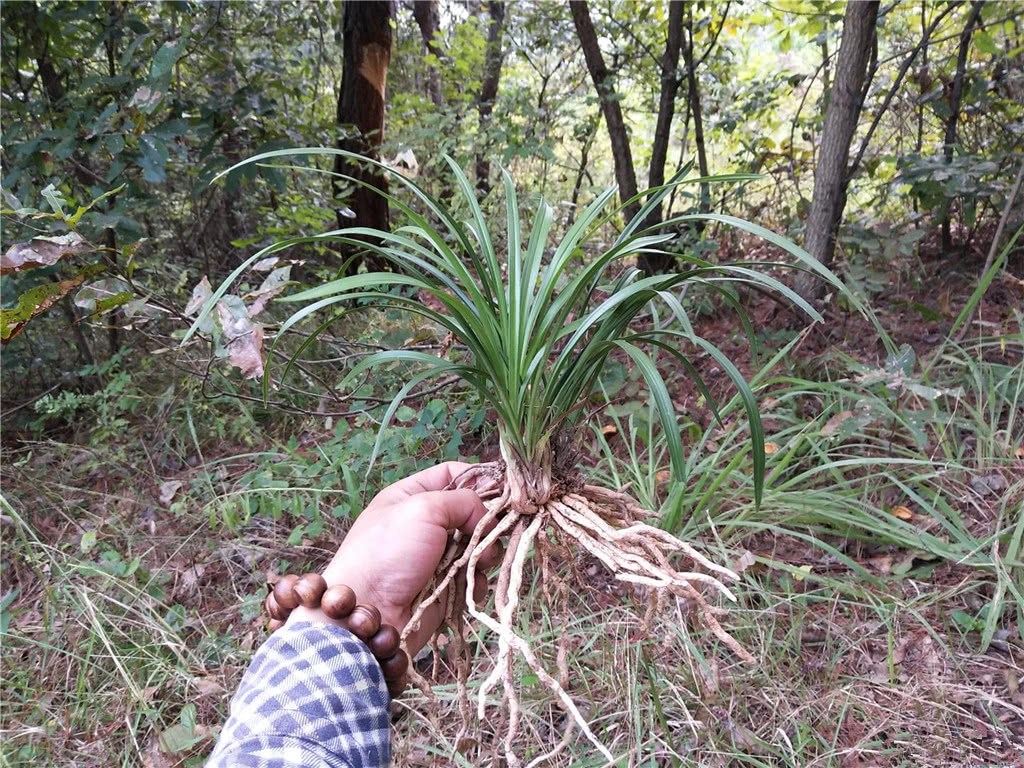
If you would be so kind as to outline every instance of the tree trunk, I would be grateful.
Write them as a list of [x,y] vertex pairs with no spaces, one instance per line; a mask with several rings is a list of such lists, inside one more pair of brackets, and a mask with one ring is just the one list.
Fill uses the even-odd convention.
[[478,101],[480,145],[476,159],[476,187],[481,198],[490,192],[490,162],[488,152],[487,132],[489,128],[495,101],[497,97],[503,58],[502,38],[505,14],[505,3],[493,0],[487,4],[490,18],[485,60],[484,76]]
[[[665,167],[675,108],[675,102],[680,83],[678,69],[682,38],[684,0],[670,0],[665,50],[661,65],[661,78],[658,114],[648,175],[648,184],[651,189],[665,184]],[[664,272],[671,268],[675,260],[671,255],[653,254],[641,254],[638,258],[638,265],[647,275]],[[662,208],[660,204],[647,219],[645,226],[656,226],[662,222]]]
[[[231,244],[240,238],[247,229],[243,220],[242,188],[240,179],[229,177],[228,182],[210,189],[211,201],[207,220],[203,225],[203,237],[196,239],[208,263],[212,257],[219,270],[237,256],[237,248]],[[213,131],[221,137],[221,153],[229,167],[242,160],[246,150],[239,126],[232,110],[220,110],[213,115]],[[225,0],[218,0],[206,6],[209,10],[211,38],[217,50],[230,51],[233,44],[231,26],[231,4]],[[230,94],[238,91],[238,75],[232,55],[224,56],[224,65],[212,73],[212,83],[219,93]]]
[[[337,123],[342,133],[338,143],[339,148],[377,159],[383,138],[387,72],[391,57],[392,39],[392,23],[395,16],[395,6],[393,0],[345,0],[343,12],[343,72],[337,112]],[[358,183],[349,183],[347,206],[337,209],[338,227],[363,226],[385,230],[389,229],[389,213],[387,201],[377,190],[387,192],[387,177],[373,167],[336,156],[334,171],[353,177]],[[375,257],[363,256],[368,268],[372,270],[384,268],[385,264]],[[347,271],[351,274],[359,268],[359,258],[351,258]],[[342,191],[336,180],[334,186],[336,199]]]
[[438,63],[442,60],[443,51],[436,40],[440,25],[437,0],[414,0],[413,7],[413,14],[421,33],[425,53],[432,55],[433,59],[428,65],[427,92],[433,104],[438,107],[443,106],[443,98]]
[[[624,202],[636,196],[637,184],[628,135],[611,73],[606,67],[591,18],[586,0],[572,0],[569,4],[574,23],[583,49],[587,67],[599,96],[606,125],[608,129],[620,199]],[[627,219],[632,219],[639,211],[639,203],[635,201],[625,206],[624,212]]]
[[[848,180],[847,171],[850,149],[862,104],[867,67],[876,34],[876,24],[879,2],[872,0],[868,2],[852,2],[847,5],[834,80],[826,112],[815,175],[813,199],[807,225],[805,247],[812,257],[828,268],[832,264],[835,246],[835,237],[845,205]],[[824,283],[812,273],[801,273],[796,282],[797,290],[807,299],[820,298],[824,291]]]
[[[979,23],[984,0],[974,0],[964,29],[961,34],[956,69],[950,92],[950,112],[946,122],[943,146],[944,161],[947,165],[952,163],[957,136],[958,123],[960,114],[966,64],[973,32]],[[947,201],[943,209],[941,230],[943,251],[946,252],[952,249],[952,240],[949,202]]]
[[[697,77],[697,66],[695,62],[693,24],[693,7],[690,3],[686,23],[687,43],[684,47],[685,64],[687,68],[688,86],[688,99],[694,125],[694,137],[698,160],[698,169],[701,177],[707,177],[710,173],[707,158],[700,99],[699,84]],[[703,213],[710,212],[710,190],[708,182],[701,182],[699,190],[699,210]],[[698,226],[702,229],[704,223],[699,221]]]
[[575,220],[578,212],[579,198],[584,179],[590,176],[588,168],[590,153],[595,140],[600,122],[600,113],[596,113],[587,118],[585,139],[582,144],[580,161],[573,188],[570,211],[566,227],[570,227]]

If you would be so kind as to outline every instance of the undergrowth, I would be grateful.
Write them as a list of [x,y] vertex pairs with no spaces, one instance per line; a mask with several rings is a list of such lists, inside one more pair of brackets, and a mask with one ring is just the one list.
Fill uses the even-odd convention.
[[[587,558],[572,564],[585,576],[585,588],[570,596],[569,620],[551,614],[542,596],[527,591],[519,630],[550,663],[560,635],[568,638],[570,694],[621,766],[829,766],[1010,764],[1024,744],[1024,700],[1021,696],[1024,557],[1024,351],[1018,316],[1000,334],[949,344],[916,360],[903,351],[869,365],[836,352],[809,365],[797,363],[802,336],[750,375],[765,425],[767,473],[763,503],[755,506],[747,421],[738,402],[720,399],[721,426],[711,425],[697,395],[685,401],[680,424],[687,455],[685,495],[672,524],[742,575],[728,629],[759,660],[753,669],[734,664],[680,604],[644,636],[624,590]],[[332,551],[350,516],[381,484],[450,452],[480,457],[487,448],[487,418],[477,404],[449,399],[408,403],[381,452],[379,473],[363,476],[375,438],[373,417],[271,422],[244,402],[206,400],[183,384],[173,391],[146,386],[137,368],[126,367],[138,382],[116,397],[138,398],[118,430],[60,438],[44,431],[3,453],[3,594],[0,604],[4,678],[1,755],[5,765],[201,765],[223,720],[230,695],[263,634],[258,612],[268,572],[318,566]],[[657,415],[650,413],[637,375],[625,364],[602,380],[607,394],[589,446],[593,476],[656,507],[668,499],[668,458]],[[449,765],[457,729],[448,717],[424,717],[420,697],[405,698],[395,740],[397,765]],[[564,733],[566,718],[528,668],[516,665],[522,705],[520,748],[526,764]],[[585,740],[572,736],[554,765],[603,766]],[[435,686],[435,694],[454,711],[457,689],[454,677]],[[471,745],[455,764],[488,765],[492,755]],[[484,637],[469,643],[478,662],[497,651]],[[503,725],[484,722],[479,744],[491,744]],[[164,441],[143,440],[163,428]]]

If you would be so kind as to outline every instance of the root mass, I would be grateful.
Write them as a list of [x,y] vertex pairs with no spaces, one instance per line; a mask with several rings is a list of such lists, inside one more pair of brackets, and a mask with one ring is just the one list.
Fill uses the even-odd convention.
[[[455,533],[432,583],[421,593],[402,640],[417,629],[427,608],[444,599],[446,624],[452,631],[463,734],[469,729],[468,653],[461,631],[464,614],[494,632],[498,640],[496,663],[477,691],[477,716],[483,720],[490,695],[500,683],[507,718],[504,745],[505,758],[510,766],[520,766],[514,747],[521,717],[514,673],[515,655],[521,657],[541,682],[555,695],[570,719],[566,734],[555,750],[565,748],[571,729],[578,728],[610,762],[614,757],[599,740],[565,688],[568,676],[564,643],[559,644],[557,656],[558,680],[542,665],[530,643],[518,633],[518,615],[526,561],[533,551],[545,597],[564,607],[567,584],[550,564],[553,555],[563,554],[575,547],[595,557],[619,580],[648,588],[651,602],[648,618],[667,593],[684,598],[692,605],[707,628],[743,661],[754,660],[721,626],[717,618],[724,611],[708,603],[701,586],[735,601],[735,597],[722,580],[737,581],[735,573],[710,561],[690,545],[663,530],[642,521],[651,514],[626,494],[583,483],[576,472],[557,465],[553,477],[551,456],[530,468],[507,454],[503,446],[504,461],[474,466],[456,480],[452,487],[474,487],[489,510],[470,538]],[[506,539],[506,550],[498,573],[493,616],[476,603],[473,590],[480,558],[494,543]],[[671,560],[681,554],[691,570],[679,570]],[[414,673],[414,681],[430,696],[429,682]]]

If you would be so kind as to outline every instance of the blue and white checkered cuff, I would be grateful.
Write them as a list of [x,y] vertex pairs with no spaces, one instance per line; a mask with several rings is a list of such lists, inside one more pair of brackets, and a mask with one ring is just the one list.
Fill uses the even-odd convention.
[[231,703],[230,715],[206,768],[246,767],[259,768],[373,768],[390,764],[390,700],[380,667],[366,646],[350,632],[337,626],[307,622],[286,625],[273,634],[256,653]]

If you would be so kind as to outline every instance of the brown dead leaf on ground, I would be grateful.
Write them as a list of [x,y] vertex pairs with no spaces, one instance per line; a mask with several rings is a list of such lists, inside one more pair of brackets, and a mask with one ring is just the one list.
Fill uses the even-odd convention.
[[821,436],[826,437],[831,435],[838,430],[843,423],[855,416],[854,411],[843,411],[836,414],[829,419],[819,432]]
[[171,503],[177,493],[183,485],[183,481],[178,480],[161,483],[159,491],[159,500],[162,505],[167,506]]
[[150,738],[142,755],[142,768],[175,768],[179,765],[179,761],[173,757],[163,752],[160,747],[158,735],[154,733]]
[[890,509],[891,514],[901,520],[905,521],[909,521],[913,519],[913,513],[908,507],[900,505]]

